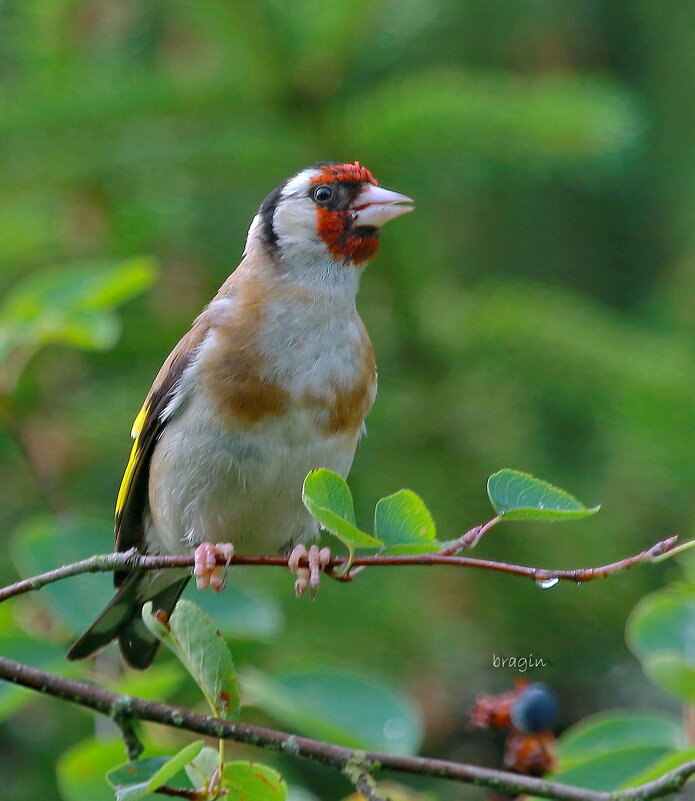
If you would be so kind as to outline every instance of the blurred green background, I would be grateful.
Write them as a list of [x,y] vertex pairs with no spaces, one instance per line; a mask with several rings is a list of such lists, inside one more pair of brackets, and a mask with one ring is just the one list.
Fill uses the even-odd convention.
[[[1,581],[66,554],[111,550],[111,509],[130,446],[129,427],[160,363],[239,259],[248,225],[264,196],[284,178],[318,159],[360,160],[386,185],[416,198],[417,211],[385,229],[380,254],[365,275],[358,305],[378,353],[380,392],[349,480],[365,528],[376,499],[405,485],[424,496],[446,540],[491,516],[484,489],[487,476],[504,465],[535,473],[604,508],[595,519],[558,526],[510,524],[497,527],[475,555],[549,567],[581,567],[623,558],[672,533],[693,535],[695,381],[695,116],[695,10],[690,4],[641,0],[332,0],[1,0],[0,19],[0,282],[5,293],[47,268],[59,283],[69,267],[79,284],[113,274],[123,277],[113,297],[88,305],[57,335],[50,325],[51,307],[9,300],[0,319],[0,354],[5,359],[0,434],[0,506],[3,515]],[[239,569],[233,574],[229,630],[236,661],[271,671],[336,666],[370,674],[411,695],[424,714],[424,754],[499,765],[500,741],[468,730],[465,719],[477,692],[507,690],[517,673],[492,667],[493,656],[539,656],[549,663],[532,674],[556,688],[566,725],[606,707],[676,708],[646,680],[623,642],[624,619],[640,597],[678,573],[669,563],[579,587],[563,584],[547,592],[522,579],[445,568],[368,571],[350,586],[324,582],[317,603],[294,600],[289,577],[276,570]],[[13,695],[0,730],[0,770],[6,799],[76,799],[54,768],[63,752],[95,734],[92,717],[45,698],[24,705]],[[0,607],[0,650],[62,670],[65,645],[98,604],[81,590],[108,596],[108,576],[64,586],[63,609],[56,595],[17,599]],[[347,794],[347,785],[329,773],[294,763],[292,780],[326,800]],[[156,673],[146,693],[193,704],[190,685],[167,689]],[[105,656],[98,668],[70,668],[73,674],[116,682],[117,660]],[[479,792],[429,784],[445,799]],[[27,329],[45,324],[50,330],[27,340]],[[104,308],[124,302],[117,316]],[[117,744],[110,764],[123,760]]]

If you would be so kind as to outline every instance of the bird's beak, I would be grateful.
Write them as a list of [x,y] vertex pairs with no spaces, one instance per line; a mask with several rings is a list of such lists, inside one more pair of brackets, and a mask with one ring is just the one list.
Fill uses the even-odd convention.
[[380,227],[388,221],[413,210],[413,200],[407,196],[372,184],[368,185],[359,193],[351,207],[354,213],[353,224],[359,226]]

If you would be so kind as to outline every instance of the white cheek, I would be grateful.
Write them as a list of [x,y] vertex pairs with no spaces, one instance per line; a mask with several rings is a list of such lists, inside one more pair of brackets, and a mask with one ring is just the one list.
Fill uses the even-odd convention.
[[317,223],[316,207],[313,201],[306,197],[300,198],[289,198],[277,206],[274,217],[274,225],[279,241],[285,245],[303,243],[318,245],[323,244],[319,238],[316,231]]
[[344,302],[353,306],[363,265],[346,264],[344,258],[335,258],[317,231],[318,223],[317,206],[308,194],[312,179],[317,174],[315,170],[308,170],[292,179],[283,190],[282,197],[275,210],[273,218],[273,227],[276,234],[281,263],[294,281],[317,292],[330,294],[333,302]]

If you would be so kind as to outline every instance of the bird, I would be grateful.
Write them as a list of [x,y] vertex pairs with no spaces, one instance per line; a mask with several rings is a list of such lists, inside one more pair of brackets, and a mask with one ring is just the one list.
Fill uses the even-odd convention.
[[[132,427],[133,444],[116,502],[115,550],[151,555],[194,555],[194,575],[199,589],[223,590],[227,567],[217,564],[219,556],[228,564],[235,553],[280,553],[288,556],[288,565],[296,577],[295,592],[317,591],[321,570],[331,558],[330,549],[318,547],[319,527],[302,503],[302,482],[312,469],[327,468],[346,478],[376,395],[377,375],[373,346],[355,306],[361,273],[378,251],[380,229],[385,223],[414,209],[412,198],[380,186],[369,170],[360,164],[326,161],[300,170],[268,194],[251,223],[241,261],[165,360]],[[142,621],[142,606],[151,599],[154,609],[170,616],[191,575],[190,569],[114,573],[115,595],[91,626],[68,650],[68,660],[85,659],[116,639],[125,662],[135,669],[145,669],[153,662],[159,643]]]

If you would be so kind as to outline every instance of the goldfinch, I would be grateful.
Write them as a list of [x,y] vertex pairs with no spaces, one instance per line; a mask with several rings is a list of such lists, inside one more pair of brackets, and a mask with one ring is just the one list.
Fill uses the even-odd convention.
[[[285,553],[296,576],[298,595],[311,583],[313,592],[330,552],[310,544],[318,538],[318,526],[300,500],[303,481],[309,471],[324,466],[346,477],[376,393],[377,375],[372,344],[354,305],[362,271],[378,250],[380,226],[414,208],[410,197],[379,187],[371,172],[357,163],[321,162],[299,172],[269,193],[251,224],[242,261],[164,362],[133,425],[134,444],[117,499],[115,529],[117,551],[137,548],[142,554],[194,554],[197,585],[219,591],[224,587],[224,568],[216,565],[218,555],[230,560],[235,550],[247,553]],[[115,597],[68,652],[68,659],[83,659],[116,638],[125,661],[142,670],[153,662],[158,643],[141,620],[141,609],[148,600],[169,616],[191,575],[186,569],[115,573]],[[307,556],[310,568],[298,565]]]

